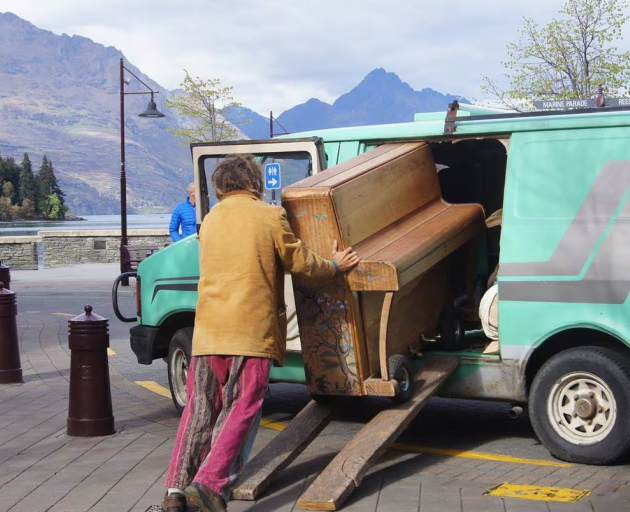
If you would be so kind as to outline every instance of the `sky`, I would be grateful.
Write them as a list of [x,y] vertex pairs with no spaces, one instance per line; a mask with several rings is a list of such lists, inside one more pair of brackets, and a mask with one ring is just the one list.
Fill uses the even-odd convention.
[[[41,28],[59,34],[80,35],[122,51],[126,59],[168,90],[179,88],[186,68],[192,77],[221,79],[222,83],[233,87],[234,100],[265,115],[272,109],[276,116],[288,108],[314,97],[330,103],[355,86],[374,68],[381,67],[397,74],[414,89],[432,88],[443,93],[458,94],[471,99],[485,99],[480,89],[483,74],[502,81],[507,42],[516,41],[525,15],[544,25],[556,16],[564,0],[356,0],[0,0],[0,12],[11,12]],[[630,24],[626,24],[623,48],[630,46]]]

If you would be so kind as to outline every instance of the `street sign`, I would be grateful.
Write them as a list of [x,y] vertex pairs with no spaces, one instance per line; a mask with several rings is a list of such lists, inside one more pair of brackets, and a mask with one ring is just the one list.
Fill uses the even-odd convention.
[[265,188],[268,190],[275,190],[280,189],[281,185],[281,171],[279,163],[270,163],[265,165]]
[[[578,108],[596,108],[596,100],[592,98],[589,99],[570,99],[548,100],[537,100],[533,102],[534,108],[541,110],[564,110]],[[609,98],[605,97],[605,107],[613,107],[630,106],[630,98]]]
[[558,100],[539,100],[533,102],[535,108],[542,110],[550,109],[553,110],[561,110],[575,108],[595,108],[595,99],[560,99]]
[[630,106],[630,98],[606,98],[605,101],[605,106],[616,107],[621,107]]

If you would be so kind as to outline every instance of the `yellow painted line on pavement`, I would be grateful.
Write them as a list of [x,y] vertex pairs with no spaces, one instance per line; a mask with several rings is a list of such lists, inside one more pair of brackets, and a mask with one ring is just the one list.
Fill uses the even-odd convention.
[[168,398],[172,397],[170,391],[157,383],[153,381],[135,381],[135,383],[155,393]]
[[[393,447],[398,450],[425,453],[430,453],[465,458],[488,460],[492,461],[555,467],[571,467],[573,464],[552,461],[533,459],[520,458],[502,455],[498,455],[489,453],[459,450],[435,448],[404,443],[394,443]],[[261,419],[261,426],[280,431],[286,427],[287,423],[264,419]]]
[[560,462],[544,460],[521,458],[495,454],[462,450],[434,448],[403,443],[394,443],[393,447],[402,450],[423,453],[431,453],[456,457],[478,459],[489,460],[493,461],[544,466],[561,467],[572,467],[572,464]]
[[279,431],[282,431],[287,425],[287,423],[270,420],[264,418],[260,420],[260,425],[267,428]]
[[[435,448],[404,443],[394,443],[393,447],[398,450],[422,453],[430,453],[455,457],[478,459],[491,461],[554,467],[571,467],[573,464],[560,462],[544,460],[521,458],[495,454],[462,450],[447,449]],[[156,393],[166,397],[171,398],[171,394],[169,390],[152,381],[136,381],[136,384],[140,385]],[[288,423],[262,418],[260,424],[260,426],[278,431],[284,430]]]
[[71,314],[60,312],[55,312],[51,314],[56,315],[70,317],[74,317],[78,315]]
[[590,495],[590,491],[566,488],[547,487],[532,485],[517,485],[504,483],[490,489],[483,494],[487,495],[501,497],[516,498],[529,500],[548,501],[566,502],[573,503],[578,501],[585,497]]
[[116,355],[116,352],[112,349],[109,347],[108,346],[107,351],[108,356],[111,356]]

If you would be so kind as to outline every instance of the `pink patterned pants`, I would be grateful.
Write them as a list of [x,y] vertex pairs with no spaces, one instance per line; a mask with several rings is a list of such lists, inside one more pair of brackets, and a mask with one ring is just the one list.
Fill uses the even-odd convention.
[[220,495],[227,501],[229,497],[229,487],[238,478],[249,454],[259,422],[261,408],[268,382],[271,360],[253,357],[212,355],[192,357],[188,372],[186,388],[187,402],[180,421],[166,481],[166,487],[184,489],[193,482],[199,482]]

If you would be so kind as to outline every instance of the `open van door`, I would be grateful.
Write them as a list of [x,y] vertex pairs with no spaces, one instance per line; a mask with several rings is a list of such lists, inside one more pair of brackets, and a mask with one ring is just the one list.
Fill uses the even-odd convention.
[[280,205],[281,190],[291,184],[318,173],[326,168],[322,139],[318,137],[296,139],[277,139],[191,144],[196,191],[197,211],[197,222],[199,226],[212,205],[217,201],[211,186],[211,174],[218,164],[231,156],[252,154],[260,164],[264,173],[265,185],[264,201]]
[[[265,182],[264,201],[271,204],[281,205],[281,193],[283,188],[324,170],[326,166],[322,139],[318,137],[296,139],[276,139],[192,144],[191,148],[193,160],[196,195],[198,228],[211,207],[217,202],[211,183],[211,175],[217,165],[229,157],[237,155],[253,155],[261,166]],[[300,351],[299,332],[291,277],[287,274],[285,281],[285,298],[287,309],[287,351]]]

